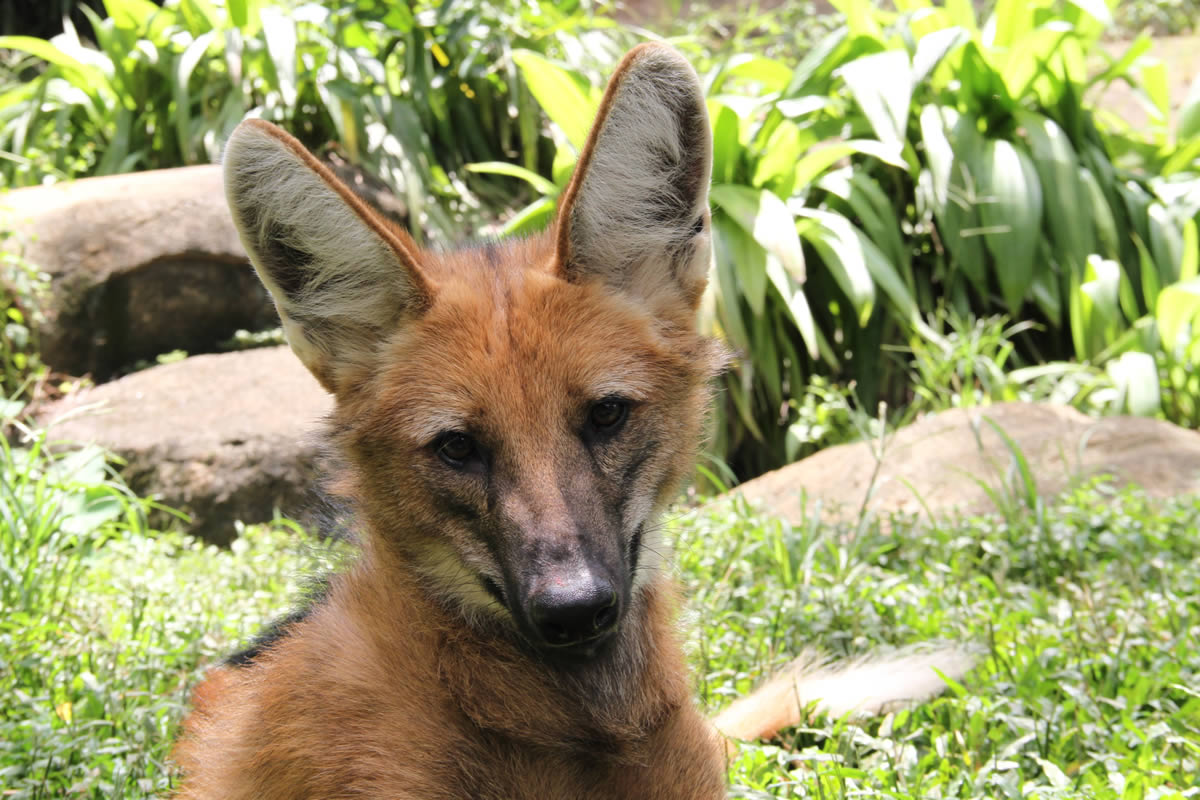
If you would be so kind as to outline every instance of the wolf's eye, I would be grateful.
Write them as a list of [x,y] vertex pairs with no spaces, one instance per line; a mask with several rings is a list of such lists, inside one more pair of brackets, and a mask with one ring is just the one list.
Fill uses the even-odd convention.
[[436,440],[434,446],[435,451],[441,460],[449,466],[458,469],[462,468],[477,452],[477,446],[473,439],[465,434],[459,433],[448,433],[443,435]]
[[589,420],[594,429],[599,432],[613,432],[626,420],[629,409],[629,402],[615,398],[607,398],[596,403],[590,409]]

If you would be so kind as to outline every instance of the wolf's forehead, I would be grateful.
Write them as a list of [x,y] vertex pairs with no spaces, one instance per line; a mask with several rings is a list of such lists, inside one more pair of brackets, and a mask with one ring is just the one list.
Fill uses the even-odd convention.
[[655,340],[652,323],[636,310],[599,289],[575,286],[543,274],[516,285],[506,282],[503,288],[481,279],[474,286],[458,282],[447,285],[426,316],[395,340],[381,363],[380,389],[395,417],[412,437],[431,438],[447,430],[510,426],[519,417],[523,428],[560,428],[573,411],[608,396],[643,402],[659,392],[665,375],[660,366],[662,346]]

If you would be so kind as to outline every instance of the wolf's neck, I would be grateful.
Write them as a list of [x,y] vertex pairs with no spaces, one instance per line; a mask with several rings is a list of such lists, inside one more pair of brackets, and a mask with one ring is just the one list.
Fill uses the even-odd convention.
[[680,706],[691,701],[682,654],[674,629],[674,589],[665,577],[642,589],[612,646],[590,660],[574,663],[552,663],[507,632],[487,635],[466,627],[442,642],[440,672],[447,690],[461,709],[477,726],[550,747],[583,746],[618,749],[623,744],[644,740]]
[[574,663],[553,663],[521,640],[510,622],[496,619],[486,625],[432,596],[417,573],[369,552],[348,579],[359,587],[351,593],[361,598],[360,611],[389,609],[390,621],[369,620],[379,648],[407,647],[413,640],[424,640],[437,663],[429,664],[445,697],[478,727],[509,737],[552,748],[579,746],[609,749],[645,739],[679,707],[690,702],[690,690],[675,623],[678,601],[674,584],[662,574],[639,589],[613,645],[591,659]]

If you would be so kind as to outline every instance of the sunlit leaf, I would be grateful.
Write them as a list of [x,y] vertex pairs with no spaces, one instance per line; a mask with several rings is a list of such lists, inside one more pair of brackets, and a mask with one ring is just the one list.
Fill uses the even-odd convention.
[[890,144],[904,144],[912,92],[912,72],[907,52],[903,50],[891,50],[866,56],[841,66],[835,73],[843,79],[880,140]]
[[1006,140],[988,140],[981,153],[980,195],[979,212],[984,227],[983,240],[993,257],[994,271],[1009,311],[1016,317],[1031,288],[1042,217],[1042,193],[1037,174],[1029,157]]
[[1192,342],[1200,337],[1200,327],[1196,324],[1200,316],[1200,279],[1193,278],[1169,286],[1162,290],[1158,297],[1154,316],[1164,349],[1169,353],[1184,351]]
[[1177,137],[1180,142],[1200,139],[1200,74],[1198,72],[1177,112]]
[[1142,352],[1126,352],[1107,365],[1106,370],[1116,386],[1121,400],[1122,410],[1132,415],[1150,417],[1161,411],[1161,400],[1158,371],[1153,355]]
[[565,70],[539,54],[528,50],[515,50],[512,57],[521,70],[524,80],[546,114],[563,132],[576,151],[581,151],[586,141],[596,110],[596,103],[580,87],[579,83]]
[[755,54],[743,53],[731,57],[725,64],[724,71],[727,76],[751,80],[760,84],[764,92],[782,91],[792,78],[792,69],[779,61]]
[[278,88],[286,105],[290,107],[295,105],[297,93],[296,80],[297,56],[296,52],[297,36],[295,19],[282,10],[272,7],[265,7],[260,10],[260,17],[267,46],[278,82]]
[[782,200],[769,191],[738,185],[723,185],[712,186],[710,197],[714,206],[723,210],[756,240],[759,244],[776,257],[791,276],[802,283],[805,274],[804,261],[792,214]]

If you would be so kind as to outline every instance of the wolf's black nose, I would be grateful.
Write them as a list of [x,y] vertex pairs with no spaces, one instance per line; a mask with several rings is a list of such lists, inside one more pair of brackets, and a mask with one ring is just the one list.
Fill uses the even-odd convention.
[[604,580],[594,580],[579,584],[548,587],[531,598],[529,612],[534,628],[545,643],[552,646],[570,646],[601,636],[614,628],[620,616],[619,596],[611,584]]

